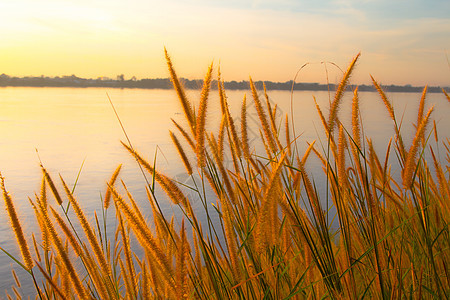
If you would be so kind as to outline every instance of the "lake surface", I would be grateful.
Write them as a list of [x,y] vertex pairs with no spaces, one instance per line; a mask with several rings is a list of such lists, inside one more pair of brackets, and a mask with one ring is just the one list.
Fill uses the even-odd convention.
[[[41,176],[38,157],[61,189],[58,179],[58,173],[72,187],[81,168],[81,174],[76,187],[75,193],[82,207],[92,216],[94,210],[101,213],[101,198],[106,188],[106,182],[119,164],[124,164],[120,175],[138,202],[148,208],[144,189],[145,182],[135,161],[119,142],[126,140],[108,99],[107,92],[113,102],[132,144],[143,156],[152,162],[156,154],[158,170],[182,181],[184,169],[169,136],[169,130],[177,132],[170,118],[184,123],[182,112],[174,91],[168,90],[115,89],[95,88],[0,88],[0,170],[5,180],[6,187],[14,200],[27,237],[31,239],[31,232],[39,233],[34,216],[27,197],[34,198],[34,194],[39,192]],[[297,141],[300,149],[306,149],[307,143],[319,138],[324,139],[322,127],[313,102],[314,95],[324,114],[328,113],[330,95],[326,92],[303,91],[293,93],[293,112],[296,134],[300,136]],[[377,93],[363,92],[360,96],[360,107],[366,136],[371,137],[378,152],[384,153],[389,140],[394,132],[386,110]],[[388,93],[399,120],[403,117],[402,131],[408,148],[412,141],[420,94]],[[450,136],[450,105],[443,94],[427,94],[426,111],[432,105],[436,105],[432,116],[436,121],[441,139]],[[246,93],[249,112],[249,127],[254,136],[250,141],[259,150],[256,126],[257,118],[249,91],[228,91],[227,95],[232,115],[239,121],[241,102]],[[2,198],[0,202],[0,246],[19,256],[14,236],[9,226],[9,221]],[[272,105],[278,104],[278,117],[284,117],[287,113],[291,118],[291,94],[286,91],[268,91]],[[13,261],[0,251],[0,295],[13,284],[10,269]],[[217,130],[220,120],[220,112],[217,91],[212,91],[208,108],[207,126],[213,130]],[[351,92],[347,92],[338,117],[349,129],[351,121]],[[312,162],[306,166],[314,174],[316,182],[320,182],[321,170],[316,163]],[[26,286],[31,284],[15,264],[14,268],[22,279],[24,296],[29,291]],[[195,104],[199,97],[199,91],[188,91],[188,96]],[[174,210],[168,202],[162,204],[164,213],[171,215]],[[284,120],[281,131],[284,137]]]

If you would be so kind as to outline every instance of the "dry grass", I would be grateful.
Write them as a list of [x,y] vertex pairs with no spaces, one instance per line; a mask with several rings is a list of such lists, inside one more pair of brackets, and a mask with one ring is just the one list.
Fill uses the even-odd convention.
[[[212,64],[207,73],[197,112],[187,98],[166,52],[170,74],[189,127],[185,129],[173,122],[190,148],[183,149],[177,137],[170,133],[187,173],[191,177],[194,196],[187,197],[183,186],[153,168],[151,163],[129,146],[124,146],[167,195],[185,214],[180,226],[175,226],[174,219],[163,215],[152,185],[147,186],[147,195],[152,208],[152,220],[146,219],[125,185],[126,197],[121,195],[115,185],[119,176],[120,165],[109,180],[103,210],[114,209],[117,220],[115,237],[105,238],[96,214],[94,223],[89,222],[73,194],[61,178],[68,201],[64,202],[47,171],[43,168],[43,183],[40,194],[32,204],[38,220],[42,238],[37,240],[33,233],[34,256],[30,253],[13,205],[2,180],[3,195],[23,258],[15,260],[33,276],[33,270],[43,273],[43,282],[35,282],[36,296],[42,299],[94,298],[99,299],[312,299],[389,299],[449,298],[450,294],[450,237],[448,227],[450,216],[450,186],[449,181],[450,141],[439,136],[434,125],[434,144],[429,143],[427,128],[432,119],[432,108],[424,115],[425,88],[420,102],[415,135],[412,143],[406,151],[393,108],[380,86],[373,80],[395,128],[394,150],[397,155],[391,155],[391,141],[382,157],[376,153],[370,139],[362,140],[358,91],[353,92],[352,127],[349,131],[338,121],[339,106],[359,54],[354,58],[342,79],[326,118],[316,104],[327,138],[327,144],[323,153],[312,141],[304,154],[298,151],[296,136],[291,136],[290,120],[276,120],[276,106],[272,109],[265,90],[266,108],[261,102],[254,84],[250,79],[250,88],[260,123],[261,138],[266,150],[266,157],[257,156],[250,143],[247,130],[247,101],[245,97],[242,103],[240,137],[229,111],[224,88],[219,75],[218,88],[222,111],[222,122],[218,133],[209,132],[206,126],[207,104],[212,74]],[[327,182],[313,182],[306,165],[312,152],[322,161]],[[404,169],[400,182],[392,176],[390,167],[396,157]],[[67,212],[67,205],[73,209],[83,231],[77,233]],[[205,212],[194,212],[190,204],[196,194],[203,205]],[[441,142],[447,150],[447,160],[443,162],[435,149]],[[317,192],[316,184],[328,187],[327,200]],[[47,201],[46,184],[50,189],[56,201]],[[284,124],[286,136],[282,138],[276,124]],[[231,169],[227,167],[223,152],[230,154]],[[190,163],[188,157],[197,157],[197,167]],[[140,249],[132,247],[132,239],[138,242]],[[17,287],[21,283],[14,272]],[[203,193],[207,189],[213,190],[213,194]],[[337,228],[330,225],[336,219]],[[206,215],[206,223],[199,222]]]

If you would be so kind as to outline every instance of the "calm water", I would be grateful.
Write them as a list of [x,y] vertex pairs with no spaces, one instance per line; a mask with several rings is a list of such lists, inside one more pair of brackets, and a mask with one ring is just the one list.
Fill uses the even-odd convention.
[[[28,238],[32,232],[38,232],[33,212],[28,202],[28,197],[34,198],[34,192],[38,193],[41,179],[38,154],[44,165],[56,181],[58,173],[62,175],[67,183],[72,186],[82,165],[81,173],[75,192],[78,199],[91,217],[94,210],[101,212],[100,194],[104,194],[106,182],[119,164],[123,164],[121,176],[138,201],[147,208],[144,188],[145,182],[133,159],[120,144],[120,140],[126,141],[124,135],[109,103],[106,92],[110,96],[122,121],[134,147],[150,161],[156,156],[158,169],[183,181],[182,164],[170,140],[169,130],[176,131],[170,119],[178,120],[183,124],[183,115],[173,90],[106,89],[42,88],[0,88],[0,170],[5,178],[6,186],[13,198]],[[293,109],[296,134],[302,136],[297,140],[301,149],[306,149],[306,141],[310,142],[319,137],[323,139],[321,123],[317,116],[312,96],[315,96],[324,114],[328,113],[329,96],[327,92],[308,92],[294,92]],[[365,134],[373,139],[377,151],[384,152],[389,139],[393,134],[393,126],[377,93],[360,93],[361,110]],[[403,115],[402,131],[406,138],[405,143],[409,146],[412,138],[420,94],[393,93],[388,95],[393,104],[399,120]],[[442,94],[428,94],[426,109],[435,104],[434,116],[441,137],[448,137],[450,133],[450,105]],[[18,256],[18,252],[2,199],[0,206],[0,246]],[[245,93],[248,97],[250,132],[259,133],[251,127],[257,122],[249,91],[228,91],[229,104],[233,115],[238,119],[240,114],[240,104]],[[268,93],[273,105],[277,103],[279,116],[291,115],[291,93],[284,91],[273,91]],[[10,268],[13,262],[4,254],[0,252],[0,299],[4,290],[13,284]],[[208,109],[209,116],[206,124],[212,129],[216,129],[220,120],[220,110],[216,93],[214,90]],[[347,93],[338,118],[350,128],[351,93]],[[313,162],[307,166],[315,175],[316,181],[320,182],[320,170],[316,170],[318,165]],[[169,203],[162,203],[163,209],[169,216],[173,211]],[[189,91],[189,98],[198,99],[199,91]],[[257,137],[252,142],[255,147],[260,148]],[[31,284],[23,277],[23,286]],[[14,266],[19,275],[24,273]],[[24,295],[30,290],[23,288]]]

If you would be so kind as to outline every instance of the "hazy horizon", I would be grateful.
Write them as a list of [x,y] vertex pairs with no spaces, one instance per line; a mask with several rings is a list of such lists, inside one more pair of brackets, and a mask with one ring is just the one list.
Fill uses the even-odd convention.
[[[38,76],[33,75],[17,76],[12,76],[2,73],[0,76],[0,87],[53,87],[75,87],[77,86],[76,82],[62,81],[57,80],[68,80],[72,79],[82,80],[79,87],[98,87],[96,86],[84,86],[83,83],[102,82],[112,82],[119,83],[123,81],[125,83],[130,82],[157,81],[166,80],[171,83],[167,86],[168,90],[173,88],[171,81],[170,76],[162,77],[147,78],[125,77],[121,79],[118,77],[125,74],[119,74],[115,77],[101,76],[96,76],[88,78],[82,77],[75,74],[67,75],[47,76],[43,74]],[[450,88],[450,81],[448,85],[431,85],[427,84],[421,85],[413,85],[409,83],[398,85],[392,84],[388,82],[377,82],[383,87],[387,87],[391,86],[406,88],[422,88],[428,85],[428,92],[442,92],[441,88]],[[309,82],[294,80],[295,84],[313,85],[317,85],[318,88],[329,85],[336,85],[336,82],[321,83],[317,82]],[[260,79],[254,81],[256,85],[260,83],[281,84],[293,83],[293,79],[281,82],[279,81],[272,81],[261,79]],[[14,78],[20,80],[25,80],[24,82],[14,81],[8,85],[8,81],[2,83],[1,77],[5,75],[11,79]],[[200,81],[203,81],[203,78],[188,78],[180,76],[180,80],[185,80],[192,83]],[[225,83],[249,83],[249,79],[243,79],[238,81],[234,80],[224,80]],[[363,84],[365,83],[356,84],[350,83],[350,86],[369,87],[373,87],[373,83]],[[42,78],[48,81],[40,84],[34,81],[25,81],[28,79],[33,80]],[[47,85],[51,82],[60,83],[65,83],[68,85]],[[192,89],[191,84],[189,84],[185,89]],[[214,83],[217,79],[213,79]],[[122,88],[122,86],[117,86]]]
[[281,82],[292,80],[302,64],[309,63],[300,73],[296,81],[325,83],[326,81],[335,82],[340,78],[340,72],[336,65],[343,69],[359,51],[362,55],[352,79],[353,84],[370,84],[370,73],[379,81],[387,84],[423,86],[427,84],[435,86],[448,86],[450,82],[450,65],[448,57],[450,46],[450,2],[441,0],[433,1],[342,0],[300,1],[234,1],[174,0],[162,2],[137,0],[124,1],[20,0],[0,3],[0,25],[3,29],[0,51],[0,73],[21,77],[43,75],[52,77],[73,74],[83,78],[114,77],[122,73],[127,78],[166,78],[168,74],[164,57],[164,46],[168,50],[180,77],[201,79],[211,61],[220,66],[224,79],[228,81],[248,80],[250,74],[254,80]]

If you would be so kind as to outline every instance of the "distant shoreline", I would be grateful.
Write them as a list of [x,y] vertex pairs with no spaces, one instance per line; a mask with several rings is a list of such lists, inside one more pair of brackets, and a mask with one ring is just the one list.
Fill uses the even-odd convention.
[[[96,87],[119,88],[158,89],[172,89],[173,87],[169,78],[146,79],[135,80],[137,79],[124,80],[123,76],[119,76],[116,80],[107,78],[89,79],[80,78],[74,75],[70,76],[56,77],[13,77],[3,74],[0,77],[0,87],[64,87],[83,88]],[[332,91],[336,89],[336,84],[305,83],[299,82],[294,85],[294,91]],[[414,93],[423,92],[424,86],[399,85],[382,85],[384,92],[395,92]],[[255,84],[258,89],[262,89],[265,83],[267,90],[292,90],[292,81],[282,82],[260,81],[256,81]],[[226,90],[249,90],[249,81],[228,81],[224,83]],[[186,89],[201,89],[203,82],[202,80],[197,80],[181,79]],[[377,90],[371,85],[349,85],[350,89],[358,87],[358,91],[366,91],[373,92]],[[430,93],[441,93],[443,87],[431,86],[426,91]],[[217,82],[213,82],[212,89],[217,89]],[[450,90],[450,86],[443,89]]]

